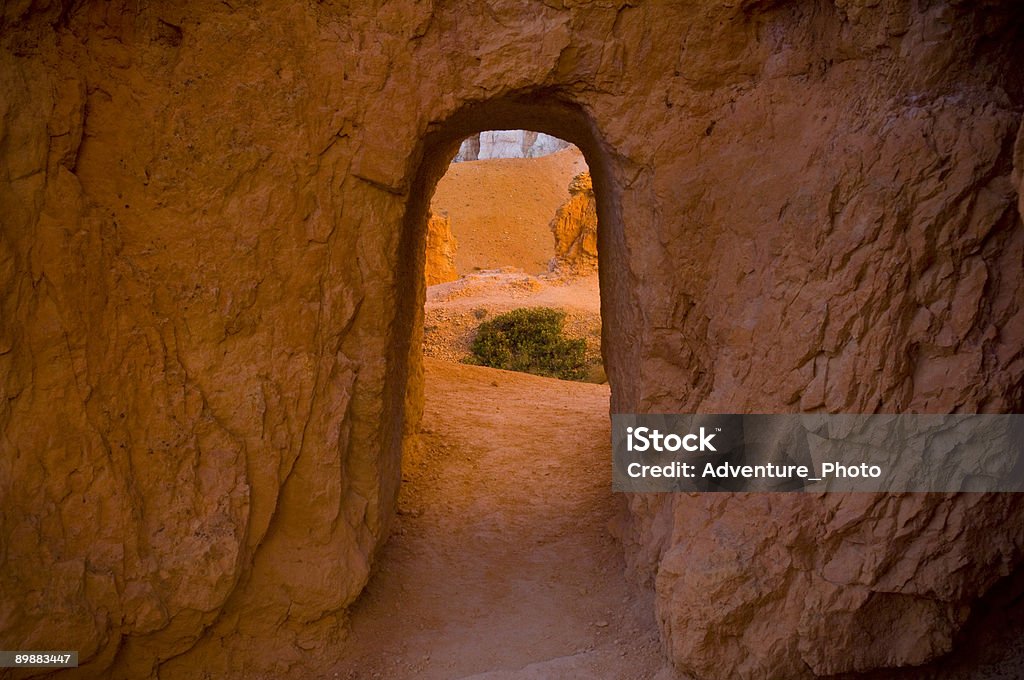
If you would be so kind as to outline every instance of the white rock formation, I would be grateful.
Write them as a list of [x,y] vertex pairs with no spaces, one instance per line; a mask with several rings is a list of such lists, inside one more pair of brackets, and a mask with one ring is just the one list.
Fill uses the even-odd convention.
[[525,130],[492,130],[479,133],[464,140],[454,161],[479,160],[494,158],[529,158],[543,156],[568,147],[570,144],[558,138],[542,133]]

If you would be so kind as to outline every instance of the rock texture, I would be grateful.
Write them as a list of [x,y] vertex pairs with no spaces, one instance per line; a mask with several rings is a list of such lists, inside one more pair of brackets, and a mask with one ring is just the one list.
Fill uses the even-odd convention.
[[430,286],[456,280],[458,276],[455,264],[455,255],[459,246],[452,232],[450,219],[444,215],[436,215],[431,213],[427,223],[425,264],[424,268],[426,285]]
[[[576,143],[588,157],[598,206],[605,354],[616,412],[1019,411],[1024,407],[1024,325],[1020,162],[1022,17],[1018,2],[781,0],[722,3],[284,2],[38,2],[0,5],[0,593],[0,637],[8,648],[78,648],[82,666],[63,677],[178,678],[256,671],[302,674],[330,654],[349,605],[363,588],[394,511],[402,451],[411,448],[422,397],[418,343],[422,331],[423,257],[430,192],[465,137],[485,129],[536,129]],[[790,678],[918,663],[946,651],[977,597],[1022,562],[1024,500],[1013,496],[734,496],[635,496],[621,532],[636,575],[654,585],[665,647],[679,670],[705,678]]]
[[1014,154],[1014,160],[1012,178],[1013,188],[1016,190],[1018,203],[1018,213],[1024,216],[1024,122],[1023,120],[1017,135]]
[[763,677],[766,668],[774,678],[825,676],[891,666],[920,664],[951,650],[953,636],[970,614],[969,602],[1011,569],[1020,536],[1019,526],[999,526],[999,518],[1017,517],[1012,496],[907,496],[894,498],[851,493],[835,499],[772,495],[754,495],[726,498],[689,496],[674,502],[667,518],[670,527],[656,577],[658,619],[676,664],[697,677]]
[[573,178],[569,186],[570,199],[560,207],[550,225],[555,240],[555,257],[552,263],[552,268],[560,271],[583,272],[596,270],[598,262],[597,239],[597,212],[591,177],[589,173],[582,173]]
[[455,162],[501,158],[534,158],[550,154],[568,147],[569,143],[556,137],[535,131],[523,130],[488,130],[468,136],[462,143],[454,159]]

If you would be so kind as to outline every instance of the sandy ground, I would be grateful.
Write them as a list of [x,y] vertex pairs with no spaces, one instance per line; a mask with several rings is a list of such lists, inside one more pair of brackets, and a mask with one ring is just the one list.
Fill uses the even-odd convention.
[[521,306],[546,306],[600,315],[599,283],[597,273],[583,277],[559,277],[552,275],[533,276],[511,267],[478,272],[466,276],[456,281],[429,287],[427,292],[426,309],[432,309],[444,306],[449,309],[473,309],[482,306],[505,309]]
[[476,272],[449,283],[429,287],[426,299],[423,348],[425,356],[457,362],[469,357],[471,344],[480,323],[508,310],[521,307],[553,307],[567,312],[563,329],[567,337],[582,338],[587,342],[587,361],[596,368],[592,382],[602,382],[601,357],[601,323],[598,279],[596,274],[584,277],[561,277],[550,275],[533,276],[514,268]]
[[545,272],[554,253],[554,242],[549,225],[559,207],[569,198],[568,185],[576,174],[588,170],[582,154],[575,146],[549,155],[530,159],[496,159],[453,163],[437,186],[431,208],[436,214],[448,214],[457,243],[456,266],[458,273],[465,274],[476,270],[513,266],[532,274]]
[[396,530],[384,549],[371,582],[351,612],[352,630],[345,644],[349,658],[333,671],[341,678],[523,680],[530,678],[652,678],[663,666],[650,593],[626,582],[620,546],[609,535],[608,524],[623,502],[610,491],[608,392],[607,386],[568,382],[427,359],[423,450],[417,460],[406,462]]

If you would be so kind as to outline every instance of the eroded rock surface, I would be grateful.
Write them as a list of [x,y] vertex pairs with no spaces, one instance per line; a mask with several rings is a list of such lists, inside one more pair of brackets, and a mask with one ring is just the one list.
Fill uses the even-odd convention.
[[553,268],[561,271],[584,272],[596,270],[598,262],[597,239],[597,220],[596,205],[590,173],[583,173],[573,178],[569,186],[570,199],[560,207],[550,225],[555,240],[555,257],[552,264]]
[[[66,677],[169,678],[263,670],[301,674],[331,654],[349,605],[362,589],[393,512],[403,446],[411,446],[418,410],[425,216],[415,211],[425,164],[447,162],[462,137],[490,127],[537,127],[576,143],[589,155],[600,219],[604,348],[616,412],[771,412],[1022,411],[1024,330],[1019,143],[1022,111],[1020,9],[1015,2],[784,1],[721,3],[361,3],[43,2],[0,7],[0,545],[0,637],[10,649],[77,648],[83,666]],[[1024,501],[1014,496],[723,496],[635,496],[621,533],[635,574],[655,586],[664,644],[677,668],[704,678],[792,678],[921,662],[947,650],[978,596],[1022,561]],[[445,154],[424,158],[427,135],[451,133]]]
[[458,245],[452,232],[450,219],[446,216],[431,213],[427,224],[425,265],[424,265],[426,285],[430,286],[456,280],[458,276],[455,263],[455,255]]

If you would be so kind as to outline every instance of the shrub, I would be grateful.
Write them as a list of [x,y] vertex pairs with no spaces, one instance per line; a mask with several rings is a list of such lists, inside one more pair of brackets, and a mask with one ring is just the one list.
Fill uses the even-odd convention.
[[584,380],[587,372],[585,357],[586,344],[584,340],[566,338],[562,331],[565,313],[553,308],[517,308],[480,324],[471,348],[472,355],[467,362],[491,367],[571,380]]

